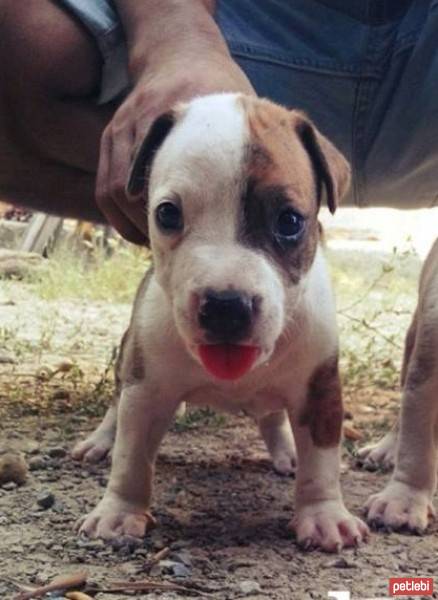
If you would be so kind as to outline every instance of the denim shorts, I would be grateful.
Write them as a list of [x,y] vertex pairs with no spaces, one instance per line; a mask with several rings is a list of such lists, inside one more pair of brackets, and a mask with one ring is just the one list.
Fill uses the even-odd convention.
[[[304,110],[316,124],[344,153],[352,164],[353,182],[346,204],[361,206],[388,206],[398,208],[420,208],[438,206],[438,0],[217,0],[216,19],[234,58],[249,77],[258,94],[287,106]],[[126,49],[121,25],[112,0],[57,0],[78,17],[95,38],[103,57],[103,69],[100,101],[105,102],[129,91]]]

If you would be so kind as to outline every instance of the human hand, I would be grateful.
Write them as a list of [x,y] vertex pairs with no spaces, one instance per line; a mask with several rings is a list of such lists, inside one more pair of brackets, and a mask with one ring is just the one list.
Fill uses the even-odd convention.
[[144,72],[139,77],[132,91],[118,109],[102,135],[96,186],[96,200],[99,207],[108,220],[125,239],[138,244],[148,244],[148,239],[145,201],[143,196],[129,197],[126,188],[130,167],[135,151],[146,135],[152,123],[157,117],[171,108],[177,102],[189,100],[195,96],[224,91],[253,93],[252,87],[244,74],[229,55],[207,50],[207,52],[174,54],[147,66]]

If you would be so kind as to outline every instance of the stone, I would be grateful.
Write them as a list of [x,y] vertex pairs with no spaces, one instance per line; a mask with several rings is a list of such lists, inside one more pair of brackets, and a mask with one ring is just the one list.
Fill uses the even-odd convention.
[[31,271],[41,267],[44,259],[40,255],[33,253],[0,249],[0,278],[22,278],[29,274]]
[[32,456],[32,457],[29,461],[29,470],[32,471],[40,471],[44,469],[46,469],[48,464],[46,460],[40,456]]
[[171,557],[171,558],[177,562],[181,563],[188,567],[191,567],[192,563],[192,558],[190,554],[187,550],[182,550],[178,552],[172,552]]
[[52,458],[62,458],[66,456],[67,455],[67,451],[65,448],[58,446],[50,448],[47,451],[48,456]]
[[17,488],[17,484],[14,482],[12,481],[6,482],[8,483],[3,484],[2,488],[7,491],[12,491],[16,489]]
[[261,587],[259,583],[255,581],[251,580],[245,580],[239,583],[239,589],[241,593],[248,596],[252,594],[258,594],[262,592]]
[[183,564],[181,563],[177,563],[173,566],[172,570],[172,574],[176,577],[180,577],[183,578],[190,577],[191,573],[191,570]]
[[4,484],[13,483],[15,486],[24,484],[27,478],[28,472],[28,466],[22,454],[17,452],[5,452],[4,454],[0,454],[0,485],[2,485],[4,489],[15,489],[13,488],[6,488]]
[[13,354],[0,350],[0,364],[17,364],[17,360]]
[[50,508],[54,505],[55,501],[55,497],[53,493],[47,491],[41,492],[37,498],[37,503],[40,508],[44,510],[46,510]]

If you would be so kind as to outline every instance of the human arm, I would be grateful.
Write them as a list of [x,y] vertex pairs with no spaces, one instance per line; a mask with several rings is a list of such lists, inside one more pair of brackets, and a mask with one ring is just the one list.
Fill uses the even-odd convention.
[[125,31],[129,60],[129,70],[133,87],[130,93],[117,110],[102,136],[96,186],[96,199],[99,207],[111,223],[125,238],[138,243],[144,243],[147,228],[142,199],[128,198],[125,189],[131,160],[135,150],[142,141],[155,118],[179,101],[188,100],[196,95],[225,91],[238,91],[252,93],[252,87],[244,74],[233,60],[220,31],[213,18],[215,4],[214,0],[114,0]]

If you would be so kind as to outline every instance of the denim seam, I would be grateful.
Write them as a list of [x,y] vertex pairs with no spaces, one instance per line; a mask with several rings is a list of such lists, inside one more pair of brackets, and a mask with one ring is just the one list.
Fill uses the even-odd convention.
[[227,40],[231,53],[237,57],[267,62],[287,67],[291,67],[326,74],[348,77],[364,77],[379,78],[382,76],[381,69],[364,69],[362,65],[355,67],[348,67],[334,63],[324,63],[303,58],[295,58],[282,54],[281,52],[274,54],[270,52],[265,48],[250,44],[244,44],[231,40]]
[[405,34],[398,39],[394,45],[394,46],[391,58],[408,49],[416,44],[421,33],[421,29],[416,31]]
[[[365,177],[364,166],[365,162],[364,149],[364,133],[366,125],[366,120],[371,94],[371,82],[369,78],[360,78],[357,83],[355,94],[355,100],[353,109],[352,124],[352,167],[353,179],[352,183],[354,204],[360,207],[366,206],[364,195],[365,183]],[[374,31],[370,28],[368,33],[364,55],[366,57],[371,57],[373,52],[373,43]]]

